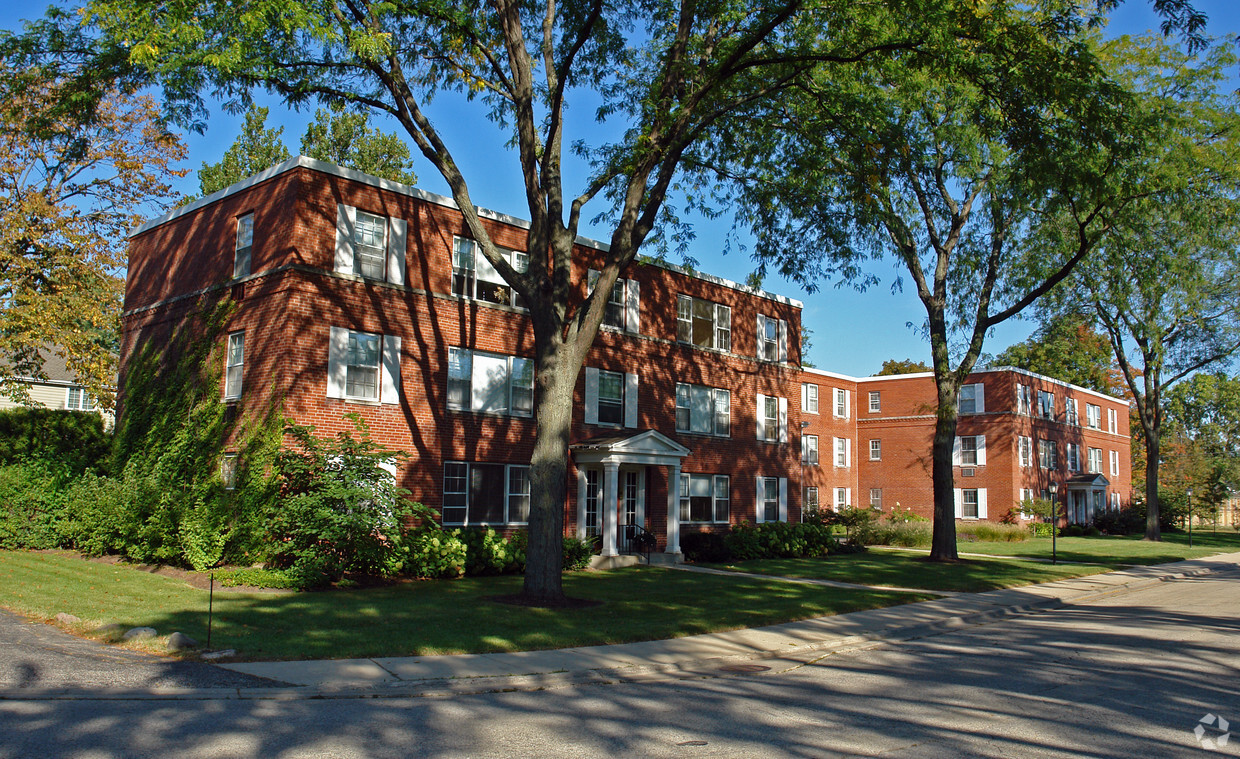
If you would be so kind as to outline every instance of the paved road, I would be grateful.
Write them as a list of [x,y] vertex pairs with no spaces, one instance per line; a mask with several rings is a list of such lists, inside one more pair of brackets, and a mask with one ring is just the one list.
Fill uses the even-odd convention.
[[1177,581],[1105,599],[875,649],[833,655],[788,669],[775,660],[770,671],[691,680],[568,687],[538,692],[486,694],[446,698],[222,701],[0,701],[0,757],[512,757],[516,756],[797,757],[876,755],[903,757],[1082,757],[1240,756],[1240,738],[1212,753],[1204,752],[1191,730],[1205,714],[1220,715],[1240,727],[1240,572]]

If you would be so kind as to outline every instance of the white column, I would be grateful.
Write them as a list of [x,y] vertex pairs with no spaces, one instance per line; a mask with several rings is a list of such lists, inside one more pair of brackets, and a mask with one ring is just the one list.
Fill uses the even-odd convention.
[[681,469],[679,463],[669,467],[667,523],[667,538],[666,553],[676,555],[680,554],[679,536],[680,532],[679,505],[679,494],[681,474]]
[[618,556],[617,544],[618,498],[618,462],[604,462],[604,489],[605,497],[602,505],[603,515],[603,539],[602,556]]
[[587,482],[585,469],[578,465],[577,523],[576,535],[579,540],[584,540],[586,536],[585,531],[585,509]]

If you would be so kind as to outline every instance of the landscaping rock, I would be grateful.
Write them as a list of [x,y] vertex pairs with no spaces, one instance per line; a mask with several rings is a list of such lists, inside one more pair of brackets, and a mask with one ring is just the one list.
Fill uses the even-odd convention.
[[157,632],[154,628],[146,627],[138,627],[130,629],[121,637],[125,640],[153,638],[157,636]]
[[205,660],[216,660],[226,658],[230,658],[236,656],[236,651],[232,649],[226,649],[226,650],[203,652],[200,657]]
[[172,652],[195,648],[198,646],[198,642],[194,639],[180,632],[174,632],[168,638],[166,645],[168,651]]
[[80,623],[81,619],[77,616],[62,612],[55,615],[55,621],[61,624],[68,625],[72,625]]
[[122,634],[125,629],[124,626],[118,623],[107,623],[98,627],[95,631],[106,636],[118,636]]

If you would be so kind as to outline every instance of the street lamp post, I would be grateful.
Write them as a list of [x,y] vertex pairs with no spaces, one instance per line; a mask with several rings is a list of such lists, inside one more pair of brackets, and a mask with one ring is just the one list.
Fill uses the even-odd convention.
[[1187,518],[1188,520],[1188,539],[1189,537],[1188,545],[1191,549],[1193,545],[1192,534],[1192,519],[1193,515],[1192,502],[1192,489],[1190,488],[1186,491],[1188,512]]
[[1051,519],[1052,529],[1052,565],[1057,564],[1057,527],[1059,506],[1057,497],[1059,486],[1057,482],[1052,482],[1048,487],[1053,507]]

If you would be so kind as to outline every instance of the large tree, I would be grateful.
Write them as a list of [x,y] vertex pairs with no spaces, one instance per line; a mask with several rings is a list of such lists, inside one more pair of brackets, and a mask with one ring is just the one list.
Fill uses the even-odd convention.
[[205,196],[225,188],[243,179],[288,159],[290,154],[282,139],[283,127],[269,128],[265,125],[270,109],[253,105],[245,114],[241,131],[238,136],[216,163],[203,162],[198,174],[201,195]]
[[[659,223],[684,153],[720,115],[778,89],[794,59],[856,61],[870,54],[910,46],[929,22],[945,16],[899,0],[876,6],[794,0],[760,3],[732,0],[607,4],[597,0],[562,3],[403,1],[254,0],[247,3],[152,4],[135,0],[93,0],[89,16],[162,80],[174,113],[188,120],[200,119],[203,91],[243,103],[255,87],[277,92],[294,105],[312,102],[366,109],[391,116],[444,179],[484,257],[527,303],[533,332],[535,387],[529,550],[523,594],[535,602],[561,603],[562,542],[573,386],[603,317],[607,292]],[[470,178],[462,173],[456,150],[471,150],[476,136],[460,136],[456,147],[427,114],[426,105],[437,92],[477,101],[503,127],[516,154],[530,222],[527,241],[528,271],[516,271],[495,246],[472,201]],[[597,198],[609,226],[596,287],[585,298],[573,277],[574,245],[586,207]],[[570,133],[564,110],[573,98],[588,102],[601,95],[599,114],[616,140],[603,145]],[[581,187],[566,187],[565,146],[593,158],[593,171]],[[492,182],[490,173],[474,180]]]
[[[795,90],[772,108],[755,111],[731,123],[719,143],[743,146],[739,160],[720,150],[702,159],[720,173],[757,238],[757,254],[812,290],[831,278],[867,288],[880,280],[872,261],[893,258],[898,271],[893,290],[909,280],[927,315],[922,329],[929,340],[937,394],[932,473],[934,499],[933,560],[956,559],[952,455],[959,388],[974,367],[989,330],[1022,312],[1069,274],[1106,234],[1112,217],[1139,192],[1134,140],[1127,139],[1126,97],[1106,76],[1085,31],[1089,19],[1070,4],[1048,3],[1031,12],[1000,3],[961,19],[960,43],[953,48],[922,51],[894,63],[878,58],[839,77],[817,70],[797,80]],[[1046,228],[1047,220],[1069,218],[1067,227]]]
[[11,382],[13,377],[43,377],[44,347],[63,355],[70,370],[106,406],[112,405],[126,237],[135,222],[169,205],[177,196],[169,181],[185,172],[170,168],[185,156],[181,140],[166,129],[157,104],[150,98],[124,94],[139,82],[115,50],[88,37],[68,19],[53,11],[49,18],[28,26],[23,34],[0,37],[0,358],[0,391],[20,402],[26,400],[24,384]]
[[991,360],[990,365],[998,367],[1008,366],[1028,370],[1101,392],[1116,395],[1126,395],[1126,388],[1115,364],[1109,340],[1095,329],[1089,315],[1071,311],[1050,314],[1034,334],[1024,341],[1011,345]]
[[1240,346],[1240,101],[1227,83],[1226,74],[1237,64],[1232,44],[1221,43],[1192,56],[1156,40],[1133,41],[1122,39],[1109,46],[1115,70],[1139,96],[1137,103],[1150,154],[1145,194],[1124,212],[1099,254],[1056,294],[1051,307],[1078,309],[1083,301],[1108,337],[1125,382],[1133,398],[1145,447],[1146,539],[1160,538],[1158,488],[1166,393],[1180,381],[1229,359]]

